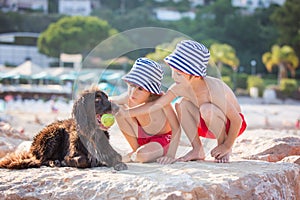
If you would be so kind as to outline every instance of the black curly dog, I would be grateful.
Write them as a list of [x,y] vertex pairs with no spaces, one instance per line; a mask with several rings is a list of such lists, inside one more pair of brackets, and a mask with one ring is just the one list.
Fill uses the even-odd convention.
[[92,89],[84,91],[73,105],[72,118],[55,122],[42,129],[34,138],[29,151],[30,152],[14,153],[9,154],[0,160],[0,168],[17,169],[35,168],[44,165],[54,167],[69,167],[86,168],[102,166],[112,167],[117,170],[123,170],[127,169],[127,165],[122,162],[121,155],[116,152],[111,146],[109,142],[109,134],[105,128],[98,119],[100,119],[101,115],[112,112],[112,106],[106,94],[98,89],[92,87]]

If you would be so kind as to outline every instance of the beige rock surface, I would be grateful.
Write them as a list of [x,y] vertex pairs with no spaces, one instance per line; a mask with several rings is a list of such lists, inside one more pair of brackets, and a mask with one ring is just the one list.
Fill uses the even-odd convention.
[[125,171],[117,172],[107,168],[97,168],[80,170],[72,168],[53,168],[43,167],[39,169],[22,170],[16,171],[0,170],[0,199],[70,199],[74,200],[81,199],[184,199],[295,199],[299,198],[300,184],[300,174],[299,167],[294,164],[288,163],[271,163],[259,161],[235,161],[229,164],[219,164],[211,162],[190,162],[186,163],[180,162],[167,166],[163,166],[154,163],[150,164],[129,164],[129,169]]
[[25,140],[30,140],[30,138],[20,131],[17,130],[13,128],[10,124],[2,122],[0,122],[0,158],[6,155],[6,154],[16,150],[16,148],[19,144]]

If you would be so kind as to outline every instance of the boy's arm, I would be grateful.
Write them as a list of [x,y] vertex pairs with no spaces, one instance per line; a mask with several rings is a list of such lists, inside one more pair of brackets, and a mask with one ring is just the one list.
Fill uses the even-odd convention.
[[129,93],[125,92],[123,93],[118,96],[113,96],[109,97],[109,100],[116,104],[121,105],[127,104],[128,102],[128,94]]
[[[212,103],[218,106],[225,115],[228,120],[230,121],[230,125],[227,136],[223,144],[224,145],[225,145],[227,149],[231,149],[238,135],[242,122],[241,115],[240,117],[239,112],[232,102],[230,102],[225,96],[225,100],[224,102],[224,97],[222,98],[217,99],[219,100],[212,101]],[[220,101],[221,100],[222,101],[223,100],[222,104]]]
[[165,94],[158,99],[152,102],[147,103],[140,106],[139,106],[132,108],[126,110],[122,108],[121,107],[119,111],[122,115],[127,116],[134,117],[148,113],[163,109],[166,105],[170,104],[172,101],[176,96],[169,90],[165,93]]
[[164,111],[166,118],[167,118],[172,130],[171,140],[169,146],[168,151],[166,155],[161,157],[156,160],[159,164],[170,164],[175,162],[176,161],[175,157],[176,153],[178,147],[181,134],[181,130],[179,122],[175,113],[171,105],[164,107]]
[[242,124],[242,120],[240,115],[239,114],[239,113],[235,108],[231,102],[227,102],[227,109],[226,116],[230,121],[230,127],[228,131],[228,134],[224,142],[224,145],[228,148],[232,148],[233,144],[234,144],[235,140],[237,137]]
[[165,106],[164,112],[167,118],[172,130],[171,142],[170,143],[168,151],[166,155],[166,156],[170,157],[175,158],[176,152],[178,147],[181,134],[181,130],[179,122],[176,114],[171,105],[170,105],[166,107]]

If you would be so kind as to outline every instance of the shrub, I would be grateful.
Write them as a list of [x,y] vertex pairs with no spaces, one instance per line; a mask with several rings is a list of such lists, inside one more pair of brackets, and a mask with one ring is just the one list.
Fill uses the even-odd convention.
[[233,72],[232,68],[228,67],[229,66],[224,65],[221,70],[223,70],[221,72],[222,76],[230,76],[234,73]]
[[234,86],[233,87],[233,83],[230,76],[222,76],[222,79],[232,90]]
[[264,88],[264,81],[261,77],[257,76],[248,76],[247,81],[247,90],[250,91],[250,88],[254,87],[258,88],[259,92],[259,96],[262,96]]
[[283,79],[281,79],[280,84],[280,91],[285,95],[289,97],[290,97],[292,93],[293,93],[297,90],[298,86],[297,85],[297,81],[295,79],[291,79],[285,78]]

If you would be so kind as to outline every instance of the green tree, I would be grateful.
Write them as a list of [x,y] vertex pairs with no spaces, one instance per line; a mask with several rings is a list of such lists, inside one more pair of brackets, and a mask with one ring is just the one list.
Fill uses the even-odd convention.
[[265,65],[267,70],[270,72],[272,71],[273,67],[277,66],[279,68],[278,73],[278,84],[280,84],[281,80],[288,77],[287,72],[288,71],[290,71],[292,77],[295,77],[295,69],[298,67],[299,63],[299,59],[295,53],[295,52],[292,47],[286,45],[282,47],[278,45],[273,45],[271,49],[271,52],[267,52],[263,54],[262,59],[262,61]]
[[[269,15],[274,11],[274,6],[267,9],[262,9],[256,10],[252,15],[247,15],[243,14],[243,10],[232,7],[230,0],[217,0],[209,5],[198,9],[196,20],[188,27],[187,25],[183,26],[187,31],[185,33],[195,39],[204,43],[209,46],[215,42],[228,44],[236,50],[236,54],[240,61],[240,65],[247,67],[252,59],[261,60],[261,55],[268,50],[269,47],[276,42],[277,34],[273,24],[269,21]],[[266,69],[263,67],[257,71],[264,72]],[[263,65],[259,62],[258,62],[257,68]],[[251,69],[245,68],[246,72],[250,72]]]
[[61,19],[55,23],[50,24],[46,30],[42,32],[38,40],[38,48],[40,52],[46,55],[53,57],[59,57],[60,53],[78,54],[79,53],[85,56],[98,44],[103,40],[116,33],[117,31],[110,26],[107,22],[96,17],[71,16],[73,17],[65,17]]
[[[279,43],[282,44],[286,44],[291,46],[297,51],[295,52],[300,52],[300,14],[299,9],[300,11],[300,5],[299,0],[286,0],[283,6],[279,7],[275,10],[271,16],[271,20],[275,23],[278,28],[279,34]],[[298,57],[299,55],[300,53],[298,53]]]
[[28,13],[6,12],[1,12],[0,10],[0,33],[17,32],[32,32],[39,33],[45,30],[49,24],[58,20],[62,16],[58,15],[45,15],[41,13]]
[[257,60],[257,72],[265,72],[265,69],[262,64],[261,60],[261,56],[264,52],[268,51],[270,46],[275,43],[277,38],[277,34],[276,30],[273,25],[268,19],[269,16],[273,9],[269,8],[270,9],[261,9],[257,10],[253,15],[243,15],[237,14],[227,19],[224,28],[225,30],[223,35],[224,39],[219,41],[221,42],[229,44],[236,50],[239,59],[242,66],[245,66],[245,70],[250,73],[250,68],[246,68],[249,66],[251,60]]
[[92,13],[93,16],[96,16],[107,21],[112,27],[117,27],[118,31],[120,31],[120,32],[135,28],[139,28],[142,26],[157,26],[161,27],[161,23],[157,20],[153,20],[153,13],[151,12],[151,8],[143,7],[140,7],[132,9],[129,11],[131,12],[121,13],[111,9],[106,8],[102,8],[94,10]]
[[225,64],[229,66],[234,70],[236,70],[239,65],[239,60],[236,55],[235,49],[231,46],[227,44],[223,44],[215,43],[210,46],[210,53],[211,55],[210,62],[216,63],[216,64],[221,72],[223,64]]

